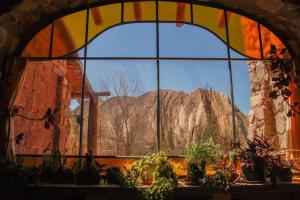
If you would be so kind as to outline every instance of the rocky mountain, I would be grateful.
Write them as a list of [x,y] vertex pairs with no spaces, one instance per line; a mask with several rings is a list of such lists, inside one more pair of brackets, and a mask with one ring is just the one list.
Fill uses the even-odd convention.
[[[233,136],[231,102],[227,95],[210,89],[204,89],[200,88],[190,93],[185,93],[180,91],[168,90],[161,90],[160,95],[160,133],[161,149],[175,155],[182,154],[185,147],[195,141],[211,137],[225,149],[229,149]],[[113,97],[99,102],[98,129],[98,155],[139,155],[156,151],[157,146],[156,142],[157,138],[156,132],[157,128],[156,107],[157,105],[155,92],[149,92],[140,96],[134,97]],[[236,129],[239,137],[246,138],[248,130],[248,120],[246,116],[236,108]],[[87,130],[87,119],[83,125]],[[87,101],[85,110],[89,110]]]
[[[72,99],[78,100],[78,87],[80,91],[80,82],[74,79],[73,69],[77,64],[62,60],[54,60],[43,62],[27,62],[28,72],[19,98],[15,105],[21,108],[19,114],[33,118],[40,118],[48,108],[56,108],[60,109],[55,125],[46,130],[40,121],[33,121],[18,117],[13,119],[14,134],[25,133],[24,138],[21,143],[15,146],[16,154],[42,154],[44,149],[51,143],[59,147],[64,154],[78,154],[79,144],[79,108],[71,110],[70,105]],[[85,100],[83,135],[83,153],[87,152],[87,140],[97,141],[97,155],[139,155],[156,151],[157,143],[157,111],[156,92],[149,92],[141,95],[112,97],[98,101],[98,114],[89,118],[89,100]],[[201,88],[189,93],[171,90],[160,90],[160,117],[159,121],[161,148],[172,154],[180,154],[186,146],[194,141],[207,138],[211,136],[227,150],[233,135],[231,102],[227,95],[210,89]],[[251,82],[250,93],[250,111],[248,117],[236,108],[236,131],[238,138],[245,142],[245,135],[250,139],[257,135],[262,135],[269,139],[275,149],[288,148],[291,142],[290,138],[296,138],[297,131],[292,129],[294,123],[286,114],[288,110],[287,106],[282,99],[269,99],[272,82],[269,62],[253,61],[247,63]],[[92,118],[96,121],[97,129],[90,125],[90,130],[95,130],[97,137],[88,137],[88,127]]]

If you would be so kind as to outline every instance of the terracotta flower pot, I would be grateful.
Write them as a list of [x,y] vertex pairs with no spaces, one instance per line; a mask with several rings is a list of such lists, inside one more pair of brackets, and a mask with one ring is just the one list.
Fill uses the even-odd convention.
[[152,166],[148,168],[145,173],[145,177],[143,179],[143,184],[146,185],[151,185],[153,181],[153,174],[155,171],[155,166]]

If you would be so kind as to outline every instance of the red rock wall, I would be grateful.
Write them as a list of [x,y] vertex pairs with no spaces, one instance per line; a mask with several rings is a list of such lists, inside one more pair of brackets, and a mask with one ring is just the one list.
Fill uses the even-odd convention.
[[69,119],[70,113],[69,105],[71,100],[71,87],[67,79],[65,78],[67,61],[61,60],[52,60],[54,61],[35,62],[31,61],[27,63],[28,71],[23,88],[20,96],[15,105],[25,108],[19,113],[32,118],[39,118],[43,116],[47,108],[58,108],[60,112],[57,116],[55,127],[51,126],[49,130],[44,128],[42,122],[38,121],[31,121],[18,117],[14,118],[14,131],[15,135],[22,132],[25,134],[24,138],[19,145],[16,145],[16,153],[29,153],[38,154],[43,153],[43,150],[52,142],[55,135],[59,140],[59,146],[62,152],[67,152],[71,151],[67,147],[70,142],[71,137],[69,137],[70,129],[70,123]]

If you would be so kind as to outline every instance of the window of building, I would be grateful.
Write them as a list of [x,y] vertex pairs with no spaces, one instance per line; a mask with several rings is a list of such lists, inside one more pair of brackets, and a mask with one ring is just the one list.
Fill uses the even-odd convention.
[[[58,120],[53,128],[45,130],[36,122],[28,122],[24,119],[15,120],[15,133],[23,132],[27,134],[21,144],[16,147],[16,154],[41,154],[49,144],[57,145],[64,154],[73,155],[83,154],[91,150],[95,156],[139,156],[165,149],[170,155],[182,156],[186,146],[195,141],[212,137],[225,151],[229,149],[232,141],[244,142],[256,134],[265,134],[277,150],[287,147],[287,135],[290,129],[290,121],[286,116],[287,108],[280,105],[280,100],[272,100],[267,96],[270,83],[270,73],[267,69],[268,48],[273,43],[279,48],[284,47],[283,43],[268,29],[259,23],[241,15],[224,10],[196,4],[169,2],[144,1],[104,5],[76,12],[57,19],[36,34],[27,44],[20,57],[28,57],[26,81],[17,105],[23,107],[24,114],[34,117],[40,115],[47,107],[58,108]],[[290,58],[288,51],[283,57]]]

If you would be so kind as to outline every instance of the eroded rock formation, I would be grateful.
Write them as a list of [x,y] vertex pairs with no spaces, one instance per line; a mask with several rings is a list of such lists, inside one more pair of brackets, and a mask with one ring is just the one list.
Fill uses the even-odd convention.
[[[198,140],[205,139],[211,136],[219,143],[221,144],[224,149],[229,148],[233,136],[232,129],[232,121],[231,102],[227,95],[210,89],[199,89],[193,92],[187,93],[170,90],[162,90],[160,96],[161,97],[160,108],[161,112],[160,119],[161,148],[173,154],[182,154],[184,148],[192,142]],[[98,154],[105,155],[138,155],[155,151],[156,145],[156,93],[150,92],[138,97],[113,97],[105,101],[102,101],[99,107],[99,118],[101,123],[98,144],[99,142]],[[238,110],[236,110],[237,129],[240,137],[246,139],[248,123],[246,116]],[[122,109],[122,104],[127,104],[126,110]]]
[[[43,149],[51,142],[59,146],[63,153],[72,154],[77,154],[79,146],[79,126],[77,117],[80,113],[78,108],[72,112],[69,106],[72,98],[78,98],[81,83],[74,72],[74,68],[80,71],[78,64],[63,60],[57,61],[53,60],[45,62],[31,62],[28,66],[28,74],[19,99],[16,105],[25,108],[20,112],[27,116],[35,118],[43,115],[47,108],[60,108],[57,125],[46,130],[41,122],[34,122],[19,118],[14,118],[14,134],[25,132],[25,137],[21,144],[16,146],[16,153],[42,153]],[[231,102],[227,95],[210,89],[204,89],[200,88],[190,93],[170,90],[161,90],[160,97],[160,131],[161,149],[166,150],[173,154],[181,154],[185,147],[194,141],[207,138],[211,136],[227,150],[232,139],[232,123]],[[149,92],[135,97],[112,97],[105,100],[99,100],[98,113],[98,131],[96,144],[98,148],[98,155],[140,155],[155,151],[157,146],[156,141],[157,124],[156,113],[156,92]],[[286,147],[290,124],[286,114],[287,107],[280,98],[275,100],[269,99],[269,93],[271,89],[270,69],[268,64],[263,62],[248,62],[248,66],[251,83],[251,110],[248,117],[236,108],[236,131],[239,139],[244,142],[246,137],[251,138],[255,135],[266,135],[277,149]],[[87,152],[87,146],[89,111],[88,99],[86,100],[84,112],[83,143],[83,152]]]

